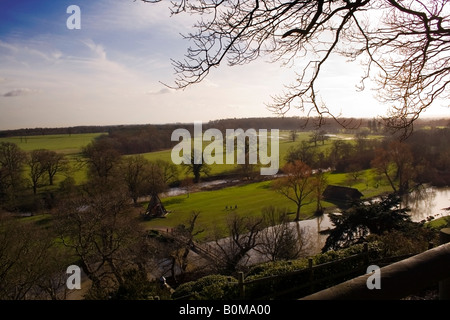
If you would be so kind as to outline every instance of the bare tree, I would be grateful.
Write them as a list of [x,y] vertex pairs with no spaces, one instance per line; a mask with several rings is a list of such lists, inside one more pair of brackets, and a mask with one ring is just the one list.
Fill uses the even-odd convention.
[[128,190],[128,192],[135,206],[137,206],[139,196],[148,195],[149,184],[149,180],[150,162],[141,155],[132,155],[134,156],[124,157],[120,163],[119,168],[119,173],[125,184]]
[[204,229],[198,227],[198,223],[197,220],[200,214],[200,211],[192,211],[190,216],[188,220],[184,223],[178,225],[173,232],[178,244],[172,252],[171,256],[172,260],[172,264],[171,269],[173,278],[177,281],[177,277],[175,271],[175,267],[178,263],[181,276],[183,276],[188,270],[189,263],[188,259],[191,249],[194,245],[195,237],[202,233]]
[[255,248],[259,244],[258,240],[258,236],[263,227],[263,218],[240,216],[234,212],[227,217],[227,232],[230,236],[224,239],[221,234],[217,233],[215,243],[216,241],[216,248],[217,254],[221,259],[217,262],[225,264],[219,267],[225,272],[234,272],[238,268],[240,263],[243,263],[242,259],[248,255],[249,251]]
[[371,161],[372,165],[376,170],[377,172],[382,174],[386,177],[394,192],[395,193],[404,193],[408,191],[410,182],[414,176],[415,170],[413,166],[413,155],[408,145],[398,141],[393,141],[388,145],[387,150],[381,148],[376,152],[377,156]]
[[16,144],[8,142],[0,142],[0,195],[4,195],[9,200],[13,202],[17,197],[19,190],[23,184],[22,171],[22,167],[25,162],[26,158],[26,153],[19,148]]
[[[364,63],[360,86],[361,91],[365,86],[365,80],[372,77],[379,85],[378,91],[380,100],[393,105],[385,118],[388,126],[408,132],[419,115],[438,98],[448,98],[448,85],[450,81],[449,54],[450,27],[449,6],[447,0],[404,1],[386,0],[345,0],[339,1],[327,0],[285,1],[275,0],[231,1],[201,0],[191,1],[171,1],[171,12],[175,15],[184,13],[200,16],[199,20],[194,26],[195,31],[184,36],[194,45],[188,49],[186,57],[183,61],[173,61],[177,76],[174,86],[181,88],[200,82],[216,67],[226,62],[231,66],[249,63],[265,55],[272,57],[272,61],[281,61],[288,66],[300,66],[294,83],[286,86],[286,91],[275,98],[270,106],[276,113],[285,114],[292,108],[298,108],[309,113],[315,111],[321,118],[326,115],[336,118],[321,101],[318,84],[321,75],[335,53],[354,61],[358,60]],[[156,3],[162,0],[141,0],[145,2]]]
[[114,140],[110,138],[103,138],[92,142],[83,148],[83,155],[85,156],[89,171],[88,172],[92,180],[97,180],[101,183],[105,183],[114,178],[115,178],[116,171],[121,157]]
[[299,160],[306,164],[310,166],[315,166],[317,162],[317,157],[318,155],[316,149],[310,146],[307,141],[302,141],[301,143],[295,146],[289,147],[288,151],[284,159],[289,163],[294,163]]
[[265,228],[260,232],[261,244],[255,249],[269,259],[270,261],[287,260],[295,259],[299,258],[306,246],[306,233],[304,232],[297,233],[288,217],[287,210],[284,210],[270,206],[262,209],[262,212]]
[[155,254],[151,245],[147,243],[148,239],[138,222],[137,217],[131,214],[127,193],[123,189],[117,188],[109,191],[106,186],[101,187],[97,185],[92,189],[85,192],[79,197],[72,197],[59,207],[55,216],[56,227],[61,240],[64,245],[73,251],[79,262],[80,266],[92,283],[90,294],[92,298],[103,298],[116,291],[119,286],[126,286],[126,274],[131,270],[138,270],[146,276],[150,272],[146,268],[152,260],[150,257]]
[[157,194],[166,191],[170,184],[174,182],[178,179],[178,169],[176,165],[170,162],[159,159],[150,163],[150,171],[148,177],[150,184],[150,194]]
[[174,163],[167,161],[159,159],[158,159],[154,161],[155,165],[160,168],[162,176],[163,183],[164,183],[166,187],[170,184],[178,180],[179,174],[178,168]]
[[283,171],[286,175],[278,179],[273,182],[273,188],[278,192],[296,204],[296,221],[300,220],[300,211],[303,206],[312,202],[313,200],[311,197],[313,194],[315,186],[312,182],[312,171],[310,167],[301,161],[298,160],[293,163],[288,163],[283,167]]
[[193,182],[196,183],[200,182],[200,179],[202,174],[209,175],[211,168],[205,161],[203,153],[202,152],[201,158],[202,156],[201,161],[196,162],[195,159],[194,151],[191,152],[191,157],[188,162],[188,163],[183,164],[185,168],[188,173],[192,173],[194,175]]
[[0,212],[0,228],[2,231],[0,234],[0,300],[49,299],[65,299],[66,289],[65,281],[67,278],[65,271],[70,261],[68,252],[62,248],[58,246],[54,239],[54,235],[50,229],[45,229],[34,224],[18,220]]
[[41,183],[43,177],[46,172],[46,168],[44,167],[44,163],[42,162],[42,158],[44,150],[40,149],[41,150],[33,150],[30,154],[27,160],[27,164],[28,164],[30,170],[29,175],[31,180],[33,192],[36,196],[37,190],[37,188],[41,185],[42,181]]
[[67,161],[65,160],[64,155],[50,150],[42,150],[42,158],[43,166],[48,176],[50,185],[53,185],[55,175],[60,172],[64,172],[68,169],[67,165]]

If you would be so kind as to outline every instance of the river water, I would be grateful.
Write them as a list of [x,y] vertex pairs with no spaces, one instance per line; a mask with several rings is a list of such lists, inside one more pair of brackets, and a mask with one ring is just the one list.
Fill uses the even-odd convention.
[[410,214],[413,221],[418,222],[432,218],[439,218],[450,214],[450,187],[443,188],[429,187],[420,187],[419,189],[403,197],[403,204],[411,209]]
[[[424,220],[431,220],[450,215],[450,187],[443,188],[429,187],[419,187],[417,190],[403,197],[402,205],[410,209],[409,214],[413,222],[420,222]],[[311,239],[312,243],[309,249],[311,254],[319,253],[324,245],[328,235],[319,233],[318,230],[325,230],[334,227],[326,213],[319,222],[317,218],[315,219],[305,220],[298,222],[301,229],[308,234],[309,239]],[[292,225],[296,225],[294,221]]]
[[[450,215],[450,187],[440,188],[423,186],[403,197],[402,205],[409,208],[412,221],[417,222],[439,218],[445,216]],[[319,233],[318,231],[334,227],[326,213],[319,219],[316,218],[297,222],[292,222],[293,226],[300,229],[302,233],[306,233],[310,244],[307,251],[312,254],[320,252],[325,242],[328,235],[325,233]],[[207,187],[223,185],[225,187],[229,181],[225,180],[218,180],[200,183],[197,187],[197,190]],[[185,188],[172,188],[163,196],[171,196],[183,194],[187,192]]]
[[[434,219],[450,215],[450,187],[445,188],[423,187],[403,197],[403,201],[402,205],[410,208],[410,214],[412,221],[417,222]],[[302,256],[310,256],[319,253],[325,244],[328,234],[319,232],[333,227],[328,215],[329,214],[325,214],[319,218],[304,220],[296,222],[291,222],[292,226],[301,234],[306,243]],[[251,265],[264,262],[266,259],[253,249],[248,254],[247,264]],[[184,192],[180,189],[173,190],[175,194]],[[216,184],[224,183],[222,180]]]

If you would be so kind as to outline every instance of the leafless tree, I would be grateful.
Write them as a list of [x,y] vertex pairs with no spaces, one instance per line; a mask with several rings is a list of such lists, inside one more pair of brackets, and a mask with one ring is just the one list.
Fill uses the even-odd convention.
[[255,249],[269,259],[271,261],[298,259],[305,249],[306,245],[306,232],[301,232],[298,234],[288,217],[287,211],[272,206],[263,208],[262,212],[265,228],[260,232],[261,244]]
[[179,268],[181,278],[188,270],[189,264],[188,258],[192,248],[194,245],[195,237],[202,233],[205,230],[198,226],[197,220],[200,214],[200,211],[192,211],[190,216],[187,221],[179,225],[174,229],[173,233],[173,237],[177,239],[176,244],[173,248],[170,255],[172,260],[171,269],[171,273],[176,282],[178,279],[175,271],[177,265]]
[[16,144],[8,142],[0,142],[0,196],[4,196],[8,202],[14,203],[24,183],[24,180],[22,176],[22,167],[26,160],[26,153],[19,148]]
[[137,206],[138,204],[138,198],[141,196],[148,195],[149,184],[149,180],[150,162],[141,155],[134,155],[132,156],[124,157],[119,165],[119,174],[123,180],[128,190],[128,192],[133,201],[134,205]]
[[65,159],[64,154],[58,153],[54,151],[49,150],[45,150],[41,153],[43,153],[43,157],[42,162],[43,162],[43,166],[48,176],[50,185],[53,185],[55,174],[65,172],[68,170],[68,161]]
[[50,229],[45,229],[30,222],[21,221],[17,218],[13,218],[0,212],[0,228],[2,231],[0,234],[0,300],[48,299],[56,300],[65,298],[66,290],[65,281],[67,277],[65,270],[69,264],[69,255],[67,251],[57,245],[54,239],[55,236]]
[[283,171],[286,175],[275,180],[272,185],[275,190],[296,204],[296,215],[295,220],[300,221],[300,212],[302,207],[314,201],[313,197],[315,186],[313,181],[311,168],[307,164],[297,159],[294,163],[288,163],[283,167]]
[[92,298],[104,298],[116,290],[120,286],[126,286],[126,275],[130,270],[138,271],[146,277],[150,272],[149,267],[157,253],[157,248],[152,246],[138,222],[137,216],[133,216],[126,191],[119,188],[109,191],[105,185],[103,189],[97,185],[94,190],[89,190],[78,197],[73,196],[60,206],[55,215],[55,224],[60,238],[64,246],[72,250],[85,274],[93,282],[89,293]]
[[407,144],[397,141],[392,141],[385,150],[381,148],[376,151],[377,156],[370,162],[377,172],[384,175],[393,189],[394,193],[404,193],[409,191],[409,185],[415,174],[415,169],[413,165],[413,155],[410,148]]
[[37,189],[40,185],[43,177],[46,172],[46,170],[42,161],[41,160],[43,151],[45,150],[40,149],[38,150],[33,150],[28,157],[27,162],[28,165],[30,170],[29,174],[31,181],[33,192],[36,196],[37,190]]
[[[286,91],[275,98],[269,107],[280,114],[285,114],[292,108],[298,108],[309,114],[314,111],[321,117],[330,116],[338,120],[320,99],[318,83],[321,75],[335,53],[364,64],[359,88],[363,90],[367,79],[372,78],[376,81],[380,100],[392,106],[384,118],[389,127],[408,133],[413,128],[413,123],[437,98],[448,98],[448,86],[450,79],[449,56],[450,24],[450,9],[447,0],[402,1],[388,0],[306,0],[302,1],[260,0],[235,0],[229,1],[211,0],[171,1],[171,11],[174,16],[183,13],[197,15],[201,18],[194,26],[195,31],[184,36],[192,44],[183,61],[173,61],[177,76],[174,86],[181,88],[200,82],[216,67],[226,62],[231,66],[249,63],[263,56],[269,56],[274,61],[282,61],[285,65],[299,68],[295,81],[286,87]],[[164,2],[161,0],[141,0],[148,3]]]
[[195,158],[195,151],[191,151],[191,157],[187,163],[183,163],[183,165],[188,173],[192,173],[194,175],[193,182],[196,183],[200,182],[200,179],[202,174],[209,175],[211,168],[205,161],[203,153],[201,156],[202,157],[200,162],[196,163]]
[[227,216],[227,233],[230,237],[223,238],[222,233],[217,232],[215,243],[216,243],[215,250],[221,261],[217,261],[217,264],[224,264],[217,267],[225,272],[235,272],[241,263],[245,264],[242,258],[248,257],[248,253],[259,244],[259,235],[264,226],[262,218],[256,217],[241,216],[236,213],[233,213]]
[[91,180],[98,180],[100,184],[109,183],[111,179],[115,179],[117,169],[121,156],[113,140],[109,138],[102,139],[93,141],[83,148],[83,154],[85,158],[85,162],[88,166],[88,172]]
[[178,178],[178,169],[176,165],[168,161],[158,159],[158,160],[150,162],[148,178],[150,185],[148,190],[150,194],[157,194],[166,191],[171,183],[176,181]]
[[154,161],[154,165],[160,168],[162,174],[162,178],[163,182],[166,187],[170,185],[169,184],[178,180],[179,174],[178,167],[174,164],[172,162],[159,159],[158,159]]

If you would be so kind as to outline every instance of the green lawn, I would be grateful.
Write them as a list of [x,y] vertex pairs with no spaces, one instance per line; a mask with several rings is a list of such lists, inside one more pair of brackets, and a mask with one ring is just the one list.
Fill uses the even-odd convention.
[[444,217],[442,217],[440,218],[434,219],[428,222],[425,224],[431,228],[438,230],[447,226],[450,221],[450,217],[448,216]]
[[[86,134],[74,134],[42,135],[22,137],[16,137],[0,138],[0,142],[11,142],[17,144],[20,149],[27,152],[39,149],[46,149],[65,154],[67,159],[69,160],[69,165],[72,169],[71,174],[77,183],[83,183],[86,179],[86,172],[85,168],[78,168],[80,156],[83,147],[90,143],[95,138],[106,133],[88,133]],[[57,187],[58,183],[66,177],[62,174],[57,174],[55,177],[55,186],[41,188],[40,191],[44,190],[48,188],[52,189]],[[28,169],[26,166],[24,174],[28,178]]]
[[[236,213],[248,216],[260,216],[261,210],[264,206],[286,207],[291,213],[295,211],[294,203],[288,200],[270,188],[271,181],[262,182],[225,188],[220,190],[196,192],[189,195],[183,195],[165,198],[162,199],[164,205],[170,212],[166,217],[154,219],[145,223],[148,228],[167,228],[174,227],[179,224],[188,219],[192,211],[199,211],[200,215],[198,221],[209,233],[213,231],[214,226],[224,227],[227,215],[231,213]],[[227,210],[226,206],[234,208]],[[306,209],[304,216],[306,218]]]
[[[279,136],[279,168],[283,167],[286,163],[285,158],[290,147],[298,146],[304,141],[309,141],[310,139],[311,132],[298,132],[297,137],[295,142],[292,141],[289,136],[289,131],[280,131]],[[226,164],[224,159],[224,164],[215,164],[210,165],[210,175],[216,175],[225,174],[236,170],[238,166],[235,164]],[[153,161],[159,159],[171,162],[171,149],[167,150],[145,153],[143,155],[147,160]],[[349,134],[340,134],[335,137],[326,140],[323,145],[320,141],[317,145],[317,151],[324,151],[332,146],[333,140],[346,139],[352,142],[353,135]],[[184,170],[180,168],[181,178],[185,176]],[[380,138],[380,136],[371,136],[375,139]],[[209,144],[205,142],[203,145],[204,147]],[[267,148],[270,153],[270,144]],[[268,142],[270,143],[270,138],[268,138]]]
[[[301,140],[297,140],[296,142],[289,141],[286,137],[287,133],[280,132],[279,149],[279,153],[280,167],[282,167],[285,163],[284,159],[286,154],[289,147],[294,146],[299,144]],[[235,164],[227,164],[225,158],[223,160],[224,164],[217,164],[215,163],[210,165],[210,175],[213,176],[217,175],[226,174],[235,171],[239,166]],[[145,158],[151,161],[160,160],[171,162],[171,155],[172,149],[146,153],[142,154]],[[180,177],[181,179],[187,176],[186,171],[180,167]],[[302,133],[298,135],[306,139],[308,133]],[[267,147],[270,153],[270,145]],[[204,147],[208,145],[205,141]],[[270,139],[268,139],[269,143],[270,143]]]
[[[147,153],[142,154],[145,158],[151,161],[159,160],[163,160],[168,162],[172,162],[171,158],[171,154],[172,150],[170,148],[169,150],[165,150]],[[215,164],[210,165],[210,175],[212,176],[229,173],[236,169],[237,166],[234,164],[217,164],[213,163]],[[184,169],[180,164],[179,168],[180,180],[188,176],[185,167]]]
[[[247,216],[260,216],[263,208],[269,206],[284,208],[293,213],[290,217],[294,218],[296,207],[294,203],[278,193],[271,188],[271,181],[265,181],[245,185],[229,187],[218,190],[192,193],[189,196],[185,195],[163,198],[162,201],[166,209],[171,212],[163,218],[158,218],[145,222],[146,228],[170,228],[174,227],[188,219],[192,211],[199,211],[200,215],[198,221],[207,231],[204,236],[210,235],[214,227],[224,228],[227,215],[231,213],[236,213]],[[373,174],[367,169],[366,173],[369,180],[355,182],[353,186],[359,190],[364,194],[364,198],[369,198],[390,191],[388,186],[384,185],[376,187],[373,178]],[[328,175],[328,184],[345,185],[348,178],[346,174],[337,174],[333,173]],[[312,217],[316,208],[314,202],[302,207],[301,215],[301,219],[307,219]],[[331,208],[337,205],[323,200],[322,204],[324,208]],[[228,206],[234,208],[231,210],[225,208]]]
[[30,151],[38,149],[46,149],[66,154],[76,154],[80,152],[82,148],[94,139],[105,133],[88,133],[86,134],[74,134],[44,135],[21,137],[16,137],[0,138],[0,142],[11,142],[17,144],[23,151]]
[[[204,226],[210,235],[214,226],[224,228],[227,214],[234,213],[250,216],[260,216],[262,208],[269,206],[284,208],[293,213],[290,217],[295,218],[295,204],[278,193],[271,188],[271,181],[267,181],[225,188],[214,191],[204,191],[180,196],[164,198],[163,203],[170,212],[166,217],[145,222],[147,228],[171,228],[187,220],[192,211],[200,211],[199,223]],[[81,149],[95,138],[101,135],[100,132],[95,134],[49,135],[39,136],[2,138],[0,142],[7,141],[16,143],[22,150],[27,151],[43,148],[66,154],[73,169],[71,173],[77,183],[83,183],[86,179],[86,167],[76,167],[79,162]],[[356,187],[368,198],[390,191],[387,185],[375,186],[375,176],[371,170],[366,170],[357,181],[349,181],[349,176],[345,174],[328,174],[328,183]],[[299,145],[303,141],[309,141],[311,132],[299,132],[296,141],[292,142],[289,138],[289,132],[280,132],[279,149],[280,168],[285,164],[285,156],[290,147]],[[159,159],[171,162],[171,149],[143,154],[146,159],[153,161]],[[218,175],[236,170],[237,164],[212,164],[210,175]],[[301,218],[306,219],[313,215],[316,203],[313,202],[302,207]],[[318,149],[325,149],[330,147],[333,139],[341,139],[353,137],[350,135],[340,135],[328,140],[323,144],[318,143]],[[55,181],[55,186],[39,189],[44,192],[47,188],[56,188],[59,182],[66,177],[57,174]],[[334,207],[335,204],[323,201],[323,206],[327,208]],[[180,178],[186,177],[186,171],[180,167]],[[226,206],[234,208],[226,210]]]
[[[89,133],[87,134],[74,134],[46,135],[22,137],[16,137],[0,138],[0,142],[12,142],[17,144],[23,151],[31,151],[37,149],[46,149],[51,150],[65,154],[69,160],[72,167],[74,168],[73,175],[77,183],[82,183],[86,178],[86,172],[85,168],[77,168],[77,162],[80,158],[81,149],[94,139],[99,136],[107,133]],[[298,132],[296,141],[293,143],[289,136],[289,131],[280,131],[279,150],[280,169],[285,163],[285,157],[290,147],[297,146],[303,141],[309,141],[311,132]],[[238,166],[234,164],[212,164],[210,167],[210,175],[212,176],[230,173],[236,170]],[[147,159],[152,161],[159,159],[171,162],[171,155],[172,149],[146,153],[142,155]],[[349,139],[353,136],[349,134],[340,134],[326,141],[323,146],[320,142],[317,147],[319,151],[330,147],[333,139]],[[180,180],[188,176],[185,169],[180,167]],[[63,177],[57,177],[57,182]],[[207,142],[203,143],[206,147]],[[268,150],[271,150],[269,145]]]

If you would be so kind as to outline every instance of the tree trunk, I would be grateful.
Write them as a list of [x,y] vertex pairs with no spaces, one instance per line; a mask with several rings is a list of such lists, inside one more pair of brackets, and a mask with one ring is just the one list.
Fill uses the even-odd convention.
[[295,221],[299,221],[300,219],[300,211],[301,207],[302,206],[298,205],[296,211],[296,216]]

